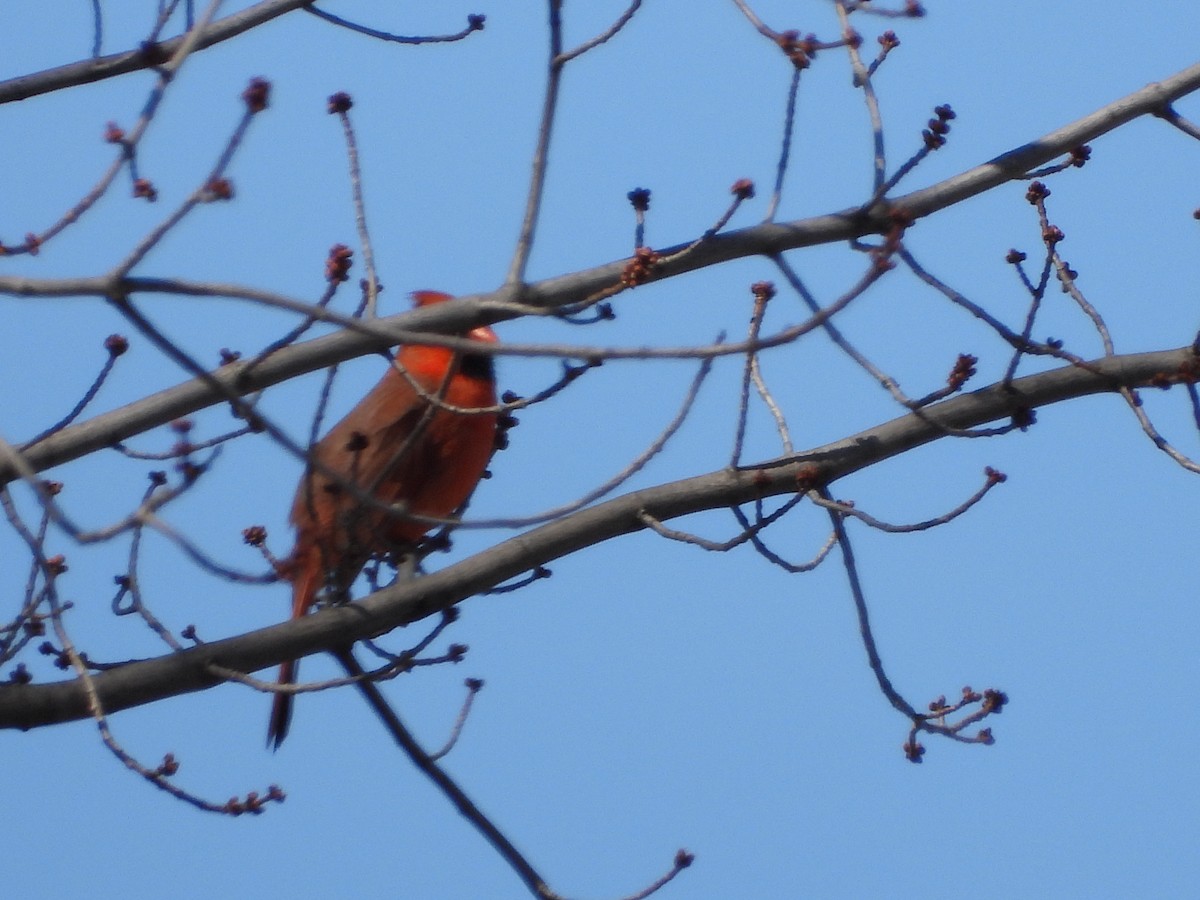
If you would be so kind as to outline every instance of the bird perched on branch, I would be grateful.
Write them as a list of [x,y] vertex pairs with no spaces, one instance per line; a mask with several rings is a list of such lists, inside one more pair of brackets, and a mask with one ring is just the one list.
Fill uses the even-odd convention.
[[[462,507],[483,475],[496,444],[497,424],[495,380],[491,356],[426,345],[405,345],[397,351],[394,364],[375,387],[312,448],[311,461],[297,489],[290,519],[296,530],[296,546],[282,567],[293,588],[292,619],[307,615],[324,587],[345,593],[371,556],[412,549],[435,524],[414,517],[446,518]],[[279,692],[274,696],[267,741],[277,749],[288,733],[293,695]],[[418,308],[453,299],[441,292],[419,291],[412,295]],[[285,686],[296,682],[298,661],[284,661],[277,682]],[[490,344],[498,339],[489,327],[479,327],[465,337]]]

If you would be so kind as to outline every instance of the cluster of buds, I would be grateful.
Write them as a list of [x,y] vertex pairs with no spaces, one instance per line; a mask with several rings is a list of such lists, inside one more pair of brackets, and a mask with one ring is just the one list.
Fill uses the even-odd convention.
[[242,531],[242,535],[244,543],[250,546],[257,547],[261,547],[265,542],[267,538],[267,530],[264,526],[258,525],[248,527]]
[[256,114],[266,109],[269,103],[271,84],[265,78],[256,77],[251,79],[247,87],[242,94],[242,98],[250,114]]
[[176,464],[175,468],[182,476],[185,482],[189,484],[195,481],[203,472],[203,467],[190,458],[192,453],[197,449],[190,439],[190,435],[194,426],[192,420],[185,418],[180,418],[170,423],[170,428],[179,436],[170,453],[179,460]]
[[347,281],[349,277],[348,273],[352,263],[353,250],[342,244],[336,244],[330,250],[325,267],[325,276],[327,281],[333,283]]
[[649,189],[641,188],[635,188],[627,193],[627,198],[636,212],[643,213],[647,212],[650,206],[651,192]]
[[277,785],[271,785],[265,795],[260,795],[256,792],[249,792],[244,799],[232,798],[223,806],[222,811],[230,815],[237,816],[247,813],[260,814],[268,802],[283,802],[286,798],[285,794]]
[[158,196],[157,189],[153,186],[152,182],[145,178],[137,178],[133,184],[132,196],[135,198],[143,198],[151,202],[157,201]]
[[330,114],[343,114],[348,112],[353,106],[353,101],[349,94],[343,91],[339,91],[328,98],[328,102],[327,109]]
[[1175,384],[1195,384],[1200,382],[1200,359],[1193,355],[1193,357],[1182,362],[1174,372],[1159,372],[1150,379],[1150,385],[1163,389],[1167,389]]
[[774,283],[769,281],[761,281],[753,283],[750,287],[751,293],[757,302],[764,304],[771,300],[776,295],[776,289]]
[[628,287],[634,287],[644,283],[649,280],[660,259],[659,254],[647,247],[639,247],[622,272],[621,283]]
[[1007,475],[989,466],[985,468],[985,476],[991,485],[1003,483],[1007,481]]
[[977,357],[969,354],[959,354],[947,381],[949,388],[954,391],[959,390],[976,372]]
[[730,193],[734,195],[738,201],[743,201],[751,199],[755,196],[755,186],[753,181],[748,178],[741,178],[734,182],[730,189]]
[[209,180],[204,188],[203,196],[206,201],[226,201],[231,200],[234,194],[233,186],[229,179],[222,177],[216,177]]
[[[61,650],[53,645],[50,641],[44,641],[37,647],[38,651],[41,655],[53,658],[53,664],[60,670],[64,671],[70,668],[72,664],[70,656],[65,650]],[[80,659],[86,664],[87,657],[84,653]]]
[[808,68],[819,47],[819,42],[814,34],[810,34],[801,39],[799,31],[790,30],[778,34],[775,39],[777,44],[796,69],[801,70]]
[[987,713],[1000,712],[1004,706],[1008,703],[1008,696],[1002,691],[994,689],[986,689],[982,695],[982,710]]
[[799,468],[795,476],[796,489],[798,493],[805,493],[820,486],[821,482],[821,470],[816,464],[810,463],[806,463]]
[[949,105],[943,104],[934,108],[935,117],[930,119],[927,124],[927,128],[921,133],[926,147],[930,150],[935,150],[946,144],[946,136],[950,130],[949,122],[957,116]]
[[[921,719],[935,718],[943,721],[948,715],[961,711],[967,706],[976,703],[980,704],[979,711],[969,715],[960,724],[948,726],[951,733],[958,734],[968,724],[995,713],[1001,713],[1009,698],[1002,690],[988,689],[980,693],[968,686],[962,688],[960,701],[950,704],[944,695],[937,698],[928,705],[930,716],[917,717]],[[921,723],[917,720],[902,748],[907,760],[920,764],[926,749],[915,738]],[[967,740],[987,745],[995,743],[991,728],[983,728]],[[993,482],[1003,481],[1005,476],[989,468],[985,471]]]
[[899,205],[888,210],[890,226],[884,236],[884,240],[879,244],[870,246],[867,251],[875,271],[880,274],[895,268],[896,264],[893,258],[902,245],[904,235],[914,221],[912,213]]

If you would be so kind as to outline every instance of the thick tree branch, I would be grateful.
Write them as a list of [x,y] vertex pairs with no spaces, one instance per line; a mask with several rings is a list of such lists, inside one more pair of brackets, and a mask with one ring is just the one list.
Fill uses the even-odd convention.
[[[659,522],[709,509],[729,507],[762,497],[795,492],[804,482],[824,484],[948,435],[945,429],[964,429],[1072,398],[1156,383],[1194,368],[1197,356],[1191,346],[1176,350],[1108,357],[1079,366],[1067,366],[1015,380],[1007,389],[1001,383],[938,403],[829,445],[748,468],[727,469],[627,494],[514,537],[439,572],[376,592],[359,602],[329,609],[304,618],[93,675],[91,685],[104,708],[111,712],[214,686],[219,681],[209,669],[210,663],[248,673],[289,659],[335,648],[420,620],[532,568],[589,546],[646,528],[644,512]],[[41,685],[0,684],[0,727],[25,729],[88,717],[88,695],[77,680]]]
[[[886,230],[892,224],[891,211],[899,207],[918,219],[1017,177],[1141,115],[1158,114],[1173,101],[1200,88],[1200,63],[1160,82],[1154,83],[1073,123],[928,188],[876,204],[869,210],[856,209],[785,223],[768,223],[711,237],[686,254],[679,254],[686,243],[661,251],[666,260],[651,276],[657,280],[748,256],[777,254],[786,250],[846,240]],[[227,387],[246,394],[330,365],[385,348],[414,331],[448,334],[517,317],[520,313],[493,301],[500,294],[465,297],[463,301],[381,318],[372,323],[279,350],[243,378],[244,363],[227,366],[214,373]],[[199,380],[192,380],[65,429],[28,452],[28,462],[36,472],[62,464],[222,401],[221,395]],[[320,318],[323,312],[308,304],[235,285],[209,285],[159,279],[128,278],[115,285],[105,277],[46,280],[0,276],[0,294],[24,296],[100,296],[153,292],[240,297],[302,310]],[[619,283],[626,260],[617,260],[598,267],[530,284],[522,294],[523,305],[548,310],[579,301]],[[16,477],[10,465],[0,464],[0,485]],[[278,1],[257,6],[239,16],[268,7],[297,7]]]
[[[145,48],[80,61],[0,82],[0,104],[27,99],[42,94],[102,80],[135,71],[151,68],[172,57],[186,38],[187,34],[153,45],[152,52]],[[200,35],[194,50],[201,50],[239,35],[279,16],[307,5],[312,0],[265,0],[254,6],[214,22]]]

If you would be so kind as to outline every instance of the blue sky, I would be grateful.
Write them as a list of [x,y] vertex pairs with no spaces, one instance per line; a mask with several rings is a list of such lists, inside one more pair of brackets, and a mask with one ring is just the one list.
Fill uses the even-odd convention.
[[[614,541],[553,565],[554,576],[514,595],[468,600],[447,639],[471,645],[464,664],[421,671],[389,685],[389,696],[425,742],[441,744],[472,675],[488,682],[447,767],[562,894],[582,898],[622,897],[654,879],[684,846],[698,859],[661,897],[1179,897],[1192,889],[1200,781],[1196,773],[1195,479],[1152,448],[1118,398],[1103,396],[1046,409],[1029,432],[987,441],[942,441],[838,483],[833,492],[890,521],[915,521],[944,512],[971,495],[989,464],[1011,478],[960,521],[926,533],[890,536],[851,526],[878,641],[893,680],[916,706],[968,684],[1009,693],[990,749],[927,739],[921,767],[902,758],[905,724],[878,692],[859,643],[846,579],[835,558],[810,575],[786,576],[746,549],[716,555],[643,534]],[[356,241],[340,129],[323,107],[335,90],[353,95],[371,228],[388,314],[402,310],[409,289],[485,292],[502,282],[519,222],[540,101],[546,34],[543,3],[377,5],[342,1],[328,9],[397,33],[451,32],[473,11],[488,14],[486,30],[457,45],[386,46],[297,13],[191,58],[172,87],[139,155],[161,198],[154,206],[129,199],[127,180],[38,256],[0,260],[0,272],[49,278],[107,270],[197,184],[241,114],[239,94],[252,75],[273,80],[272,100],[230,168],[236,200],[199,208],[144,261],[137,274],[226,280],[315,300],[328,246]],[[232,685],[112,717],[117,737],[147,764],[174,752],[183,785],[214,800],[280,783],[288,802],[237,821],[195,812],[127,774],[84,723],[0,736],[12,896],[171,896],[505,898],[527,896],[515,876],[391,744],[353,691],[301,696],[291,738],[276,755],[263,750],[268,699]],[[777,155],[789,69],[729,2],[649,1],[622,35],[567,69],[531,280],[627,256],[634,228],[626,191],[653,189],[646,241],[664,247],[699,235],[726,207],[730,183],[750,176],[760,188],[730,226],[754,225],[764,213]],[[892,167],[911,153],[936,103],[958,111],[949,142],[902,185],[908,191],[960,172],[1195,62],[1195,9],[1180,1],[1127,9],[1075,0],[968,4],[929,2],[922,21],[856,18],[868,42],[890,25],[903,42],[877,76]],[[1105,315],[1121,353],[1184,346],[1200,325],[1193,274],[1198,146],[1160,121],[1146,118],[1095,142],[1088,166],[1051,179],[1050,209],[1082,288]],[[549,404],[525,412],[470,510],[477,517],[531,513],[573,499],[626,465],[672,416],[695,369],[690,362],[610,362]],[[43,228],[84,193],[111,159],[104,123],[132,124],[153,81],[142,73],[4,106],[0,240]],[[5,392],[0,435],[26,440],[72,405],[103,361],[103,337],[130,329],[98,299],[0,299]],[[638,289],[619,298],[617,321],[588,330],[526,319],[499,327],[502,339],[632,346],[700,343],[745,330],[751,282],[778,278],[768,261],[750,259]],[[981,357],[977,387],[999,379],[1009,356],[994,337],[901,271],[855,302],[838,324],[915,396],[937,388],[960,351]],[[825,51],[802,79],[794,153],[779,218],[800,218],[859,204],[870,192],[870,130],[842,51]],[[1037,219],[1015,183],[917,224],[906,240],[922,263],[1009,323],[1020,323],[1027,301],[1003,255],[1039,247]],[[169,520],[230,565],[257,569],[240,529],[264,523],[281,553],[298,463],[260,436],[229,445],[207,482],[168,510]],[[817,446],[900,414],[888,395],[818,336],[762,359],[800,447]],[[164,540],[147,537],[142,578],[148,604],[175,630],[191,622],[210,640],[284,618],[287,589],[237,587],[198,571]],[[127,544],[82,549],[53,538],[72,566],[63,584],[76,640],[98,659],[158,654],[153,634],[107,612]],[[238,301],[153,297],[141,308],[182,345],[213,364],[222,346],[252,353],[291,326],[288,317]],[[84,58],[91,46],[90,5],[9,1],[0,13],[0,78]],[[681,434],[631,488],[720,469],[731,449],[740,364],[719,362]],[[107,454],[58,468],[66,508],[89,526],[115,519],[141,495],[147,467]],[[179,370],[136,337],[91,411],[111,409],[184,379]],[[837,245],[788,257],[826,303],[858,277],[861,256]],[[753,5],[767,23],[832,38],[838,26],[831,2],[774,0]],[[1054,335],[1085,357],[1101,351],[1078,311],[1052,290],[1034,336]],[[303,436],[320,380],[313,375],[267,392],[263,408]],[[804,508],[769,534],[776,550],[806,560],[826,538],[827,520]],[[105,52],[136,45],[156,4],[106,4]],[[1181,392],[1145,395],[1157,423],[1185,452],[1200,453]],[[626,5],[609,0],[566,7],[568,45],[604,29]],[[503,361],[501,386],[531,394],[555,375],[551,361]],[[347,409],[380,373],[376,360],[346,364],[332,402]],[[755,410],[746,458],[765,459],[780,451],[764,410]],[[710,512],[682,524],[713,539],[734,534],[731,516]],[[770,329],[800,320],[800,303],[782,293],[769,312]],[[509,533],[471,531],[457,536],[455,559]],[[196,415],[198,435],[226,429],[227,411]],[[5,580],[6,611],[20,601],[24,562]],[[173,440],[164,428],[131,443],[160,450]],[[306,660],[307,678],[334,674],[331,662]],[[5,533],[0,552],[19,562],[20,547]],[[35,658],[38,681],[58,674]]]

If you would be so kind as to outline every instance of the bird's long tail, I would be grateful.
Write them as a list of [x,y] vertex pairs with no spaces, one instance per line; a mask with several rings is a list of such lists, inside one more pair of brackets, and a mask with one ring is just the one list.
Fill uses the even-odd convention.
[[[292,619],[303,617],[314,604],[323,579],[323,569],[318,552],[305,553],[301,552],[292,558],[293,572],[292,576],[293,596]],[[288,734],[292,712],[293,693],[275,693],[273,700],[267,735],[267,745],[276,750]],[[281,665],[277,681],[279,686],[287,686],[295,683],[298,671],[298,660],[286,660]]]

